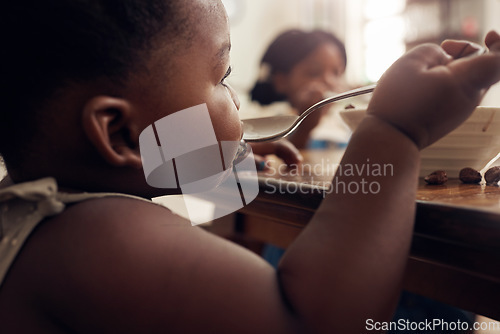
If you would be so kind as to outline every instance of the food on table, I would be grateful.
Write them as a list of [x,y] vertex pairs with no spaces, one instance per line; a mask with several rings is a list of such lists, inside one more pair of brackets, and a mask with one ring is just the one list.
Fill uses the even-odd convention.
[[482,178],[480,172],[472,168],[468,167],[466,167],[461,170],[459,174],[459,178],[463,183],[468,184],[477,184],[481,182]]
[[427,176],[424,179],[427,184],[432,185],[440,185],[445,184],[448,180],[448,178],[446,172],[442,170],[438,170],[440,171],[435,171]]
[[484,175],[486,183],[489,185],[497,185],[500,180],[500,166],[496,166],[489,169],[488,169]]

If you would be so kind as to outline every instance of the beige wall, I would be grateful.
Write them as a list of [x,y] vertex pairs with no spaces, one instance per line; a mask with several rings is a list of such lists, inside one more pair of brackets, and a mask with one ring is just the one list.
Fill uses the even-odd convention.
[[[346,76],[348,81],[354,84],[364,84],[359,78],[363,78],[362,67],[362,60],[358,54],[361,47],[362,31],[358,26],[362,0],[240,0],[244,8],[243,15],[239,20],[232,22],[231,30],[233,47],[232,54],[233,73],[229,81],[239,94],[242,100],[246,101],[246,94],[258,76],[259,62],[267,46],[278,33],[288,28],[297,27],[308,29],[322,25],[321,12],[311,13],[311,4],[315,3],[318,8],[327,8],[330,16],[328,19],[330,26],[322,28],[332,29],[337,35],[345,40],[348,53],[349,61]],[[483,23],[483,34],[492,28],[500,32],[500,19],[498,15],[500,11],[500,0],[480,0],[477,4],[484,4],[485,19]],[[482,105],[489,105],[500,106],[500,84],[496,84],[490,91],[483,101]]]
[[[499,17],[500,9],[500,0],[485,0],[485,20],[483,30],[483,35],[489,30],[493,29],[500,32],[500,15]],[[481,104],[491,106],[500,106],[500,84],[496,84],[496,85],[492,87],[483,100]]]
[[232,23],[231,31],[232,47],[231,55],[232,59],[233,73],[229,81],[232,86],[241,94],[247,92],[252,86],[258,74],[259,64],[261,58],[267,46],[279,32],[292,27],[296,27],[301,25],[301,19],[300,8],[301,0],[251,0],[247,1],[243,1],[244,15],[241,19]]
[[[260,61],[267,47],[276,36],[285,30],[293,28],[309,29],[320,28],[333,31],[339,38],[344,39],[346,20],[346,0],[239,0],[243,5],[243,16],[231,22],[232,53],[231,51],[233,72],[228,81],[237,92],[242,103],[242,112],[253,109],[248,100],[248,94],[258,77]],[[349,0],[358,2],[361,0]]]

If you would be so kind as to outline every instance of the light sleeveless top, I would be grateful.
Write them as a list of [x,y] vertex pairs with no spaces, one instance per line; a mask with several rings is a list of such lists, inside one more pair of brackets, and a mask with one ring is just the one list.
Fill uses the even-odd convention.
[[11,185],[4,188],[0,188],[0,288],[8,271],[25,242],[37,225],[47,217],[53,216],[63,212],[67,204],[75,203],[91,199],[107,197],[123,197],[136,199],[153,203],[143,198],[119,193],[77,193],[73,194],[58,192],[57,184],[54,178],[46,178],[35,181]]

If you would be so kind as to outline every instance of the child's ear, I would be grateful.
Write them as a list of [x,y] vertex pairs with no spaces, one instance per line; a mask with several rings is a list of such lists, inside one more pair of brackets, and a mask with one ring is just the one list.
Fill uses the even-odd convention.
[[109,163],[116,166],[130,166],[136,168],[142,168],[142,163],[139,148],[139,130],[137,126],[134,122],[132,105],[127,100],[106,96],[98,96],[91,99],[85,104],[83,112],[82,119],[84,130],[88,138],[104,159]]

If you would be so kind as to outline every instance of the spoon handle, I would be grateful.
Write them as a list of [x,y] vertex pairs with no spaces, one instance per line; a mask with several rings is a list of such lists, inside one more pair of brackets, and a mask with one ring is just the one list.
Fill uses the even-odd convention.
[[[325,99],[313,105],[307,109],[302,113],[288,130],[284,133],[280,134],[280,138],[286,136],[293,132],[302,122],[306,118],[314,111],[327,105],[344,99],[353,97],[373,92],[377,84],[376,83],[369,85],[365,86],[341,93],[331,97]],[[474,52],[468,55],[463,55],[467,47],[462,50],[461,54],[456,58],[467,58],[472,57],[479,56],[487,52],[486,48],[475,45],[478,49]]]
[[345,92],[336,95],[325,99],[315,104],[304,111],[301,116],[305,118],[311,113],[316,110],[327,105],[338,101],[344,99],[373,92],[376,86],[376,83],[371,85],[365,86]]
[[[307,109],[302,113],[294,126],[300,124],[309,114],[318,109],[332,103],[348,98],[373,92],[377,84],[376,83],[369,85],[365,86],[342,93],[336,95],[325,99],[315,104]],[[466,48],[472,44],[469,43],[457,58],[466,58],[478,56],[485,54],[487,51],[487,49],[478,45],[474,44],[478,49],[470,54],[465,56],[463,56]]]
[[334,96],[325,99],[313,105],[304,111],[298,118],[292,126],[287,132],[289,133],[293,132],[300,123],[308,116],[314,111],[327,105],[344,99],[353,97],[373,92],[377,84],[372,84],[358,88],[338,94]]

